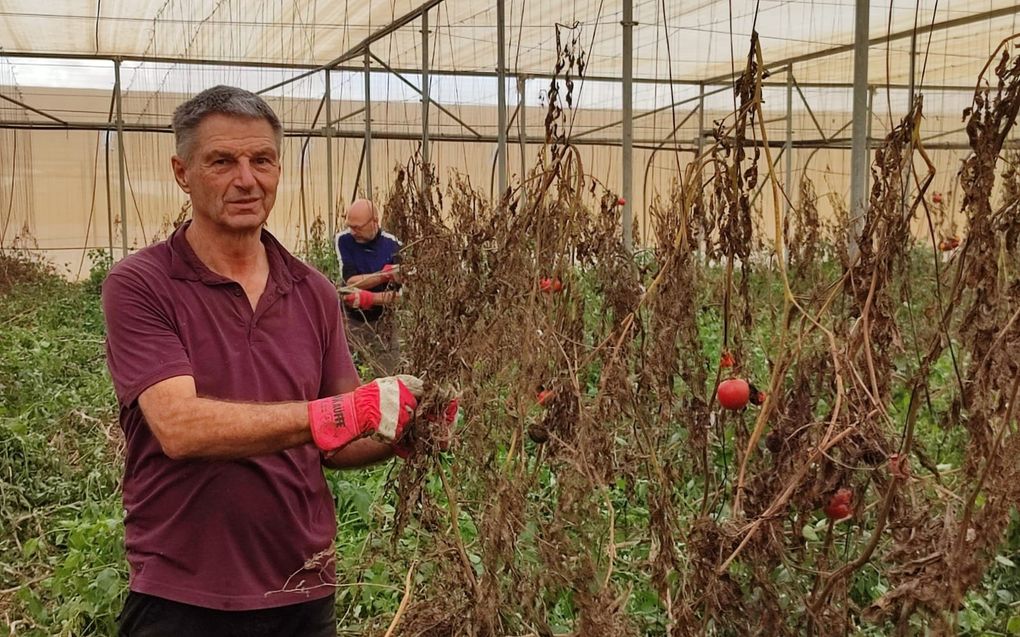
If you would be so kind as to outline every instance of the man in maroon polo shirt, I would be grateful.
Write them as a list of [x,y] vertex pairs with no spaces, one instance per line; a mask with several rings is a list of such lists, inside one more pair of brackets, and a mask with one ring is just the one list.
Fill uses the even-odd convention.
[[334,284],[289,254],[263,227],[274,202],[280,174],[281,122],[260,97],[246,91],[221,86],[204,91],[175,110],[173,124],[177,146],[172,165],[176,181],[192,201],[193,217],[166,241],[139,251],[114,267],[103,287],[108,364],[120,406],[120,419],[127,441],[123,489],[126,547],[131,573],[130,592],[121,616],[120,635],[154,637],[254,635],[335,636],[333,540],[336,532],[333,500],[323,477],[323,467],[358,467],[389,458],[415,408],[422,382],[411,376],[388,377],[362,385],[351,361]]

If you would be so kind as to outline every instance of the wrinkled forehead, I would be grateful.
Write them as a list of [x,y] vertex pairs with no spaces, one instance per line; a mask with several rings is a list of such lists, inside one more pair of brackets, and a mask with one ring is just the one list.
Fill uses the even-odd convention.
[[264,119],[218,114],[211,114],[202,119],[195,132],[198,146],[205,150],[222,147],[235,148],[242,148],[250,150],[269,150],[279,153],[279,141],[270,123]]

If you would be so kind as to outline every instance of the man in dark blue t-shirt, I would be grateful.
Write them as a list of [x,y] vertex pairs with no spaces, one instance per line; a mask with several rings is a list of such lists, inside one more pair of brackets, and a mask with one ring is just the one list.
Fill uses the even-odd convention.
[[348,209],[346,218],[347,228],[336,236],[335,245],[345,291],[342,296],[346,312],[349,340],[364,362],[368,362],[378,376],[390,375],[399,365],[400,359],[399,340],[393,318],[387,309],[399,299],[400,290],[399,271],[399,252],[401,244],[395,237],[381,229],[378,211],[369,199],[357,199]]

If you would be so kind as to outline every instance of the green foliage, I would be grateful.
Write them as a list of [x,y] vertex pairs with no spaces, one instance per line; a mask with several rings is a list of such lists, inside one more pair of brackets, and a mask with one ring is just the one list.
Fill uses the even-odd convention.
[[341,274],[339,270],[339,264],[333,243],[333,237],[329,237],[325,222],[321,217],[317,217],[310,227],[308,241],[304,243],[299,251],[299,256],[305,261],[327,276],[330,280],[339,285],[341,278]]
[[7,629],[22,635],[112,635],[126,581],[119,488],[120,469],[115,405],[104,365],[102,319],[96,285],[73,285],[50,275],[20,280],[0,301],[0,414],[0,516],[4,520],[0,543],[0,588],[9,592],[0,597],[0,608],[11,607],[10,618],[17,622]]
[[[17,284],[0,298],[0,579],[0,631],[28,635],[112,635],[128,582],[123,550],[123,516],[119,492],[121,439],[114,396],[105,369],[99,289],[112,261],[105,252],[91,255],[96,267],[85,282],[73,285],[34,267],[10,266],[4,271],[17,273]],[[337,507],[337,614],[347,632],[362,634],[384,630],[400,604],[405,574],[425,537],[421,525],[411,525],[398,537],[393,537],[394,495],[390,489],[393,465],[385,464],[371,469],[327,474]],[[667,614],[646,570],[651,548],[630,533],[648,526],[649,485],[645,480],[619,481],[604,493],[616,516],[617,559],[612,581],[629,591],[627,612],[649,636],[665,634]],[[968,596],[956,619],[959,635],[1020,635],[1020,517],[1013,511],[1005,544],[980,587]],[[922,409],[917,429],[918,440],[943,467],[950,487],[963,440],[946,434],[941,423],[948,413],[955,374],[948,354],[935,365],[930,403]],[[781,319],[759,310],[745,339],[749,370],[764,383],[768,364],[765,353]],[[722,308],[705,302],[698,315],[701,350],[713,370],[721,350]],[[849,594],[856,605],[865,606],[888,589],[877,568],[864,568],[853,578]],[[560,634],[573,627],[577,612],[572,594],[565,592],[545,601],[551,629]],[[826,541],[828,522],[819,511],[802,513],[795,521],[808,548]],[[847,523],[835,526],[832,539],[844,555],[855,555],[870,538],[860,527]],[[305,258],[336,276],[331,244],[319,223]],[[715,440],[711,456],[715,480],[733,480],[733,458],[726,453],[734,444],[731,432],[725,441]],[[474,520],[461,512],[460,528],[469,560],[478,573],[484,572]],[[527,519],[518,544],[522,559],[540,565],[535,549],[539,525]],[[687,516],[700,507],[700,478],[693,475],[678,500],[678,513]],[[781,291],[773,277],[754,275],[755,296],[777,298]],[[541,473],[541,490],[528,496],[551,502],[558,487],[551,471]],[[438,476],[431,476],[423,488],[443,508],[447,501]],[[592,300],[586,322],[594,324],[603,319],[597,292],[585,287]],[[436,564],[418,563],[415,579],[419,584],[435,576]],[[778,569],[773,576],[777,582],[806,576],[797,570]],[[902,391],[895,396],[892,414],[902,416],[908,397]],[[599,369],[590,369],[585,379],[589,392],[599,385]],[[882,635],[886,627],[861,625],[860,634]],[[903,359],[903,373],[908,375],[917,361]],[[499,449],[493,466],[500,466],[508,450]],[[721,277],[718,269],[706,268],[705,277]],[[605,556],[605,546],[592,548],[594,555]],[[802,612],[791,599],[789,613]],[[920,275],[914,285],[926,285]],[[587,286],[583,273],[576,280]]]

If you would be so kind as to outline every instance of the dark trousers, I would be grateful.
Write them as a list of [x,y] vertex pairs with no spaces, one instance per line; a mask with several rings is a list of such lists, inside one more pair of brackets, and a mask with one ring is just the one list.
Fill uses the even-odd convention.
[[119,619],[119,637],[337,637],[334,596],[282,607],[249,611],[221,611],[184,604],[131,591]]

